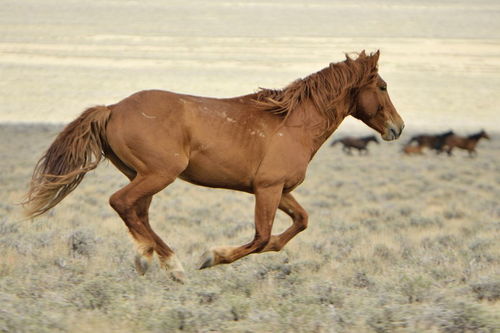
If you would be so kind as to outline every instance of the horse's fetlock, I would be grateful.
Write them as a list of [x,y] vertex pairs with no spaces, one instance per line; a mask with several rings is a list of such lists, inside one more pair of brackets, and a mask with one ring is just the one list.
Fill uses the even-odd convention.
[[256,251],[260,251],[267,246],[270,241],[270,236],[266,236],[264,237],[260,237],[255,239],[254,243],[256,247]]

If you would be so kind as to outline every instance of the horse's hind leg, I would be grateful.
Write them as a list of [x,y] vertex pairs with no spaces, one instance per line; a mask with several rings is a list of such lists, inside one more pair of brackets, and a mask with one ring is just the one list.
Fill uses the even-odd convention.
[[[153,256],[154,250],[154,246],[150,246],[144,247],[144,244],[139,244],[138,242],[137,253],[135,259],[135,265],[136,269],[139,274],[144,275],[147,271],[151,263]],[[152,196],[139,200],[139,201],[136,207],[137,211],[137,215],[140,220],[150,229],[149,220],[149,215],[148,211],[152,200]]]
[[271,236],[270,241],[262,251],[262,252],[271,251],[279,251],[294,237],[299,233],[307,228],[308,222],[308,215],[307,213],[294,198],[291,193],[287,193],[282,196],[279,206],[280,211],[281,210],[291,217],[293,221],[293,224],[281,234]]
[[[139,174],[129,184],[111,196],[110,201],[111,206],[116,210],[127,226],[132,236],[137,243],[139,254],[146,257],[146,261],[151,258],[154,250],[158,254],[162,265],[171,275],[176,280],[182,281],[184,278],[184,271],[181,265],[176,258],[174,253],[152,229],[149,223],[147,213],[152,196],[170,184],[177,176],[169,176],[165,174],[149,174],[146,176]],[[143,263],[136,260],[136,266],[141,274],[141,270],[145,272],[145,267],[141,267]]]
[[[154,248],[150,247],[138,246],[137,251],[138,252],[135,258],[135,263],[136,269],[140,275],[144,275],[148,269],[152,260]],[[131,181],[136,177],[137,173],[132,169],[126,165],[109,149],[105,154],[106,156],[115,166],[118,169]],[[149,225],[149,221],[148,210],[152,199],[152,195],[150,197],[143,199],[138,202],[137,209],[137,214],[140,219],[145,223]]]

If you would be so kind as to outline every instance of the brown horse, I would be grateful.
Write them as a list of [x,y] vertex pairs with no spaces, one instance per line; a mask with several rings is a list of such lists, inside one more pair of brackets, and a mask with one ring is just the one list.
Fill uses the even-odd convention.
[[[116,104],[89,108],[60,133],[36,166],[27,198],[28,215],[32,217],[42,214],[56,205],[79,184],[85,173],[95,168],[104,156],[130,179],[130,183],[112,195],[109,202],[126,224],[138,247],[136,266],[139,273],[144,274],[155,251],[162,266],[174,279],[183,280],[184,274],[182,266],[169,246],[152,230],[148,218],[148,210],[153,196],[178,178],[197,185],[243,191],[255,194],[255,236],[248,244],[234,247],[216,247],[206,252],[202,258],[201,268],[232,262],[251,253],[279,250],[298,233],[307,227],[308,215],[290,193],[303,182],[308,164],[320,147],[346,117],[350,115],[359,119],[380,133],[384,140],[393,140],[399,137],[404,126],[389,97],[386,83],[378,74],[379,51],[367,56],[363,50],[355,60],[347,56],[345,61],[331,64],[319,72],[297,80],[281,90],[262,89],[256,93],[239,97],[222,99],[200,97],[155,90],[138,92]],[[271,235],[274,217],[278,208],[290,216],[294,223],[280,235]]]
[[470,157],[477,155],[475,148],[481,138],[490,139],[487,133],[482,129],[481,131],[475,134],[470,135],[467,137],[463,137],[456,135],[452,135],[447,137],[444,142],[442,149],[442,151],[446,151],[449,156],[453,155],[452,154],[452,150],[456,147],[462,149],[467,150]]
[[335,146],[337,143],[341,143],[343,145],[342,149],[347,155],[352,155],[351,148],[357,149],[360,155],[364,152],[364,153],[368,154],[368,150],[367,147],[368,143],[372,141],[379,144],[379,142],[374,135],[363,137],[354,137],[348,136],[341,139],[335,140],[331,143],[331,147]]
[[426,147],[432,150],[436,150],[436,152],[440,152],[442,149],[445,141],[447,137],[452,135],[455,133],[452,130],[438,134],[432,135],[417,135],[412,137],[405,146],[410,146],[415,141],[416,145],[422,148]]

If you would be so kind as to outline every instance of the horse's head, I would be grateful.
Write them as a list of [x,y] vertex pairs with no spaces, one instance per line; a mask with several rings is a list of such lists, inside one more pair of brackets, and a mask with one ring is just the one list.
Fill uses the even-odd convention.
[[490,136],[483,130],[481,130],[480,134],[481,136],[479,137],[484,138],[490,140]]
[[379,144],[379,142],[376,137],[372,135],[373,136],[369,136],[368,139],[370,141],[372,141],[376,143],[377,144]]
[[352,116],[361,120],[370,127],[379,132],[384,140],[393,140],[399,137],[404,127],[404,122],[397,112],[390,99],[387,88],[387,84],[378,73],[377,66],[380,52],[378,51],[370,56],[366,56],[364,50],[356,61],[363,61],[371,68],[372,74],[377,76],[373,80],[369,80],[369,83],[359,89],[355,97],[355,104]]
[[447,137],[448,136],[453,135],[455,134],[453,130],[449,130],[449,131],[443,133],[437,136],[443,137]]

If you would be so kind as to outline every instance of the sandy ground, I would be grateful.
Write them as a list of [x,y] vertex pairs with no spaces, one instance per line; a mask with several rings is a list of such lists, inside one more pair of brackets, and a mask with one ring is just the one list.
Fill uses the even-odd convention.
[[[0,332],[168,332],[177,331],[200,332],[498,332],[500,328],[500,244],[500,171],[500,127],[497,102],[500,96],[500,4],[496,1],[368,1],[344,2],[320,1],[188,1],[7,1],[0,7],[0,251]],[[178,181],[157,196],[150,211],[154,229],[176,250],[187,270],[189,282],[182,286],[172,283],[156,265],[145,277],[137,276],[132,265],[133,247],[122,221],[107,204],[108,197],[128,181],[106,162],[86,177],[81,186],[55,209],[37,220],[21,222],[19,202],[26,189],[33,167],[61,127],[52,124],[69,122],[89,105],[113,103],[139,90],[157,88],[204,96],[228,97],[253,92],[259,87],[277,88],[344,58],[344,53],[363,50],[381,50],[380,72],[389,85],[392,100],[407,124],[401,141],[370,146],[370,156],[346,156],[337,148],[324,147],[313,160],[305,183],[296,190],[297,197],[310,214],[310,227],[279,253],[253,255],[234,264],[201,271],[195,270],[200,255],[211,246],[244,244],[253,234],[253,198],[247,194],[197,187]],[[463,135],[485,128],[493,139],[479,143],[477,158],[469,159],[463,151],[451,158],[430,154],[409,157],[400,155],[401,144],[414,133],[443,131],[451,128]],[[349,118],[333,136],[373,133],[369,128]],[[290,222],[280,213],[274,226],[277,233]]]

